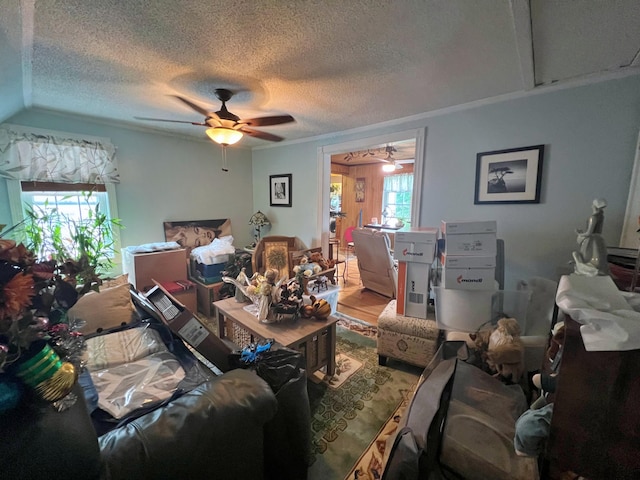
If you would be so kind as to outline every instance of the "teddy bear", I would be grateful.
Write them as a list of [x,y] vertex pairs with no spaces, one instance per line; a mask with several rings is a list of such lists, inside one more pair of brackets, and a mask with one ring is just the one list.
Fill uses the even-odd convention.
[[324,258],[321,252],[312,252],[310,255],[310,261],[319,265],[323,270],[327,270],[332,268],[337,264],[335,259],[328,260]]
[[521,379],[525,371],[524,360],[524,346],[520,337],[520,328],[516,319],[504,317],[498,320],[496,327],[491,331],[481,331],[470,335],[481,355],[489,371],[495,373],[494,376],[499,377],[511,383],[518,383]]

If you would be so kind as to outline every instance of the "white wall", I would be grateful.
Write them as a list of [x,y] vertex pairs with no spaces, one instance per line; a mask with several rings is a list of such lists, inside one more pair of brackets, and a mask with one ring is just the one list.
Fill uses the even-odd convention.
[[[227,155],[230,171],[224,174],[221,170],[221,148],[207,140],[201,141],[139,131],[101,124],[76,118],[40,112],[23,112],[6,121],[10,123],[79,134],[109,137],[117,148],[117,156],[121,182],[116,187],[119,215],[125,228],[121,232],[122,246],[164,241],[163,221],[230,218],[236,246],[247,245],[252,239],[252,229],[247,223],[252,213],[251,162],[251,151],[239,148],[229,148]],[[0,178],[0,223],[11,224],[11,219],[7,205],[6,181]]]
[[[505,240],[506,258],[505,288],[515,288],[516,280],[536,275],[553,277],[559,268],[566,268],[576,244],[575,228],[584,228],[593,198],[602,197],[606,199],[604,235],[608,245],[617,245],[620,238],[640,121],[640,76],[635,76],[592,85],[554,91],[406,123],[392,128],[396,131],[427,127],[425,173],[422,185],[422,208],[420,226],[439,226],[440,220],[493,219],[498,221],[499,236]],[[317,148],[323,146],[379,134],[392,129],[371,128],[365,133],[337,135],[329,140],[315,140],[253,151],[254,209],[261,208],[274,222],[271,233],[300,236],[305,242],[320,241],[316,227],[318,186]],[[473,205],[476,153],[530,145],[545,144],[541,198],[540,204],[506,205]],[[293,172],[293,208],[269,208],[268,203],[268,175]]]

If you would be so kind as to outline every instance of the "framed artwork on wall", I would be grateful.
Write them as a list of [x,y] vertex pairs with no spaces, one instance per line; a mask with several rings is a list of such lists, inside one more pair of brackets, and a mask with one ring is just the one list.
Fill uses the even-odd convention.
[[537,145],[528,147],[478,153],[476,164],[476,179],[474,204],[521,203],[540,203],[540,193],[544,145]]
[[279,175],[270,175],[270,206],[292,207],[292,196],[291,192],[292,184],[292,174],[283,174]]
[[210,244],[214,239],[231,235],[231,219],[214,219],[212,220],[203,220],[171,221],[163,222],[165,237],[166,242],[175,241],[181,246],[187,249],[188,253],[193,248]]
[[355,202],[360,203],[364,202],[365,200],[365,178],[357,178],[355,184]]

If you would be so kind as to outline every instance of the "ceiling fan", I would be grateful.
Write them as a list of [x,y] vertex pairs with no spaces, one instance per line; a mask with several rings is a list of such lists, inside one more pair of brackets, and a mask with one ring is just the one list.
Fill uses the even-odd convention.
[[393,146],[389,145],[384,149],[387,155],[385,159],[377,158],[386,164],[382,165],[382,170],[386,172],[392,172],[396,170],[402,169],[404,167],[399,163],[397,163],[395,158],[393,157],[393,153],[397,152],[397,149]]
[[283,140],[283,137],[256,130],[249,127],[272,126],[296,121],[291,115],[283,115],[267,116],[248,119],[241,119],[236,115],[227,110],[226,103],[235,94],[227,89],[220,88],[215,90],[215,95],[222,103],[220,110],[213,112],[181,96],[171,95],[205,117],[204,122],[195,122],[145,117],[135,117],[136,119],[145,120],[179,123],[208,127],[205,133],[215,142],[224,146],[232,145],[240,140],[244,134],[265,140],[277,142]]

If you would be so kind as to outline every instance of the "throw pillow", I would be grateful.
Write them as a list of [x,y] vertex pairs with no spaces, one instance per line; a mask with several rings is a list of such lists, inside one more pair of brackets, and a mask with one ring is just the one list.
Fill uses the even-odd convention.
[[110,288],[101,288],[99,292],[92,292],[88,293],[79,299],[77,303],[68,311],[68,317],[70,324],[79,319],[87,322],[78,330],[84,334],[89,334],[95,332],[99,329],[105,330],[123,325],[131,322],[135,311],[131,298],[130,291],[130,287],[128,283]]

